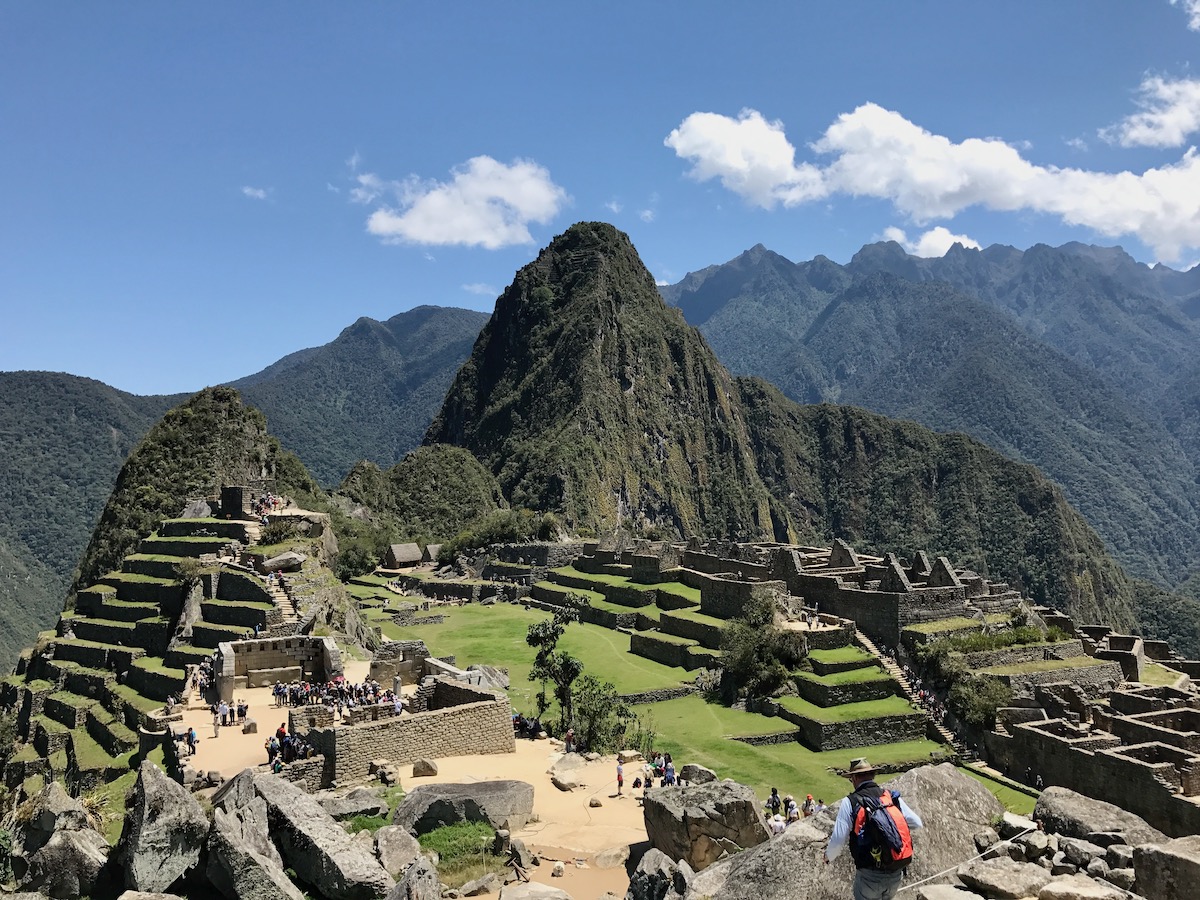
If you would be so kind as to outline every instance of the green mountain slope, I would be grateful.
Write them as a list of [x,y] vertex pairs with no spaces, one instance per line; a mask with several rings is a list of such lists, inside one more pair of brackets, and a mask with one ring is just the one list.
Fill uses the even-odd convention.
[[484,313],[461,309],[420,306],[383,322],[362,317],[328,344],[291,354],[259,373],[233,383],[250,403],[266,413],[273,434],[300,456],[319,481],[327,485],[338,484],[359,460],[367,459],[386,467],[396,462],[419,443],[458,368],[467,357],[475,339],[488,317]]
[[325,509],[320,489],[296,457],[282,449],[277,439],[268,434],[264,415],[256,409],[244,405],[238,392],[230,387],[207,388],[168,412],[144,437],[123,465],[82,558],[71,591],[92,584],[119,564],[163,519],[178,516],[188,500],[216,494],[224,484],[260,485],[294,499],[307,509]]
[[[1200,497],[1194,489],[1200,458],[1189,430],[1189,390],[1179,364],[1180,334],[1191,328],[1160,284],[1185,292],[1189,275],[1139,266],[1120,252],[1074,245],[1059,249],[991,247],[982,252],[953,248],[942,260],[911,257],[893,242],[866,246],[847,267],[821,257],[797,265],[758,246],[719,267],[710,267],[662,290],[708,337],[721,358],[737,372],[768,378],[796,401],[854,403],[888,415],[908,417],[941,431],[962,430],[1015,458],[1034,463],[1057,482],[1129,570],[1167,585],[1178,582],[1200,559]],[[1168,390],[1169,404],[1150,400],[1161,391],[1166,368],[1182,389]],[[1146,287],[1162,296],[1132,296],[1126,283]],[[1138,396],[1128,386],[1147,379],[1151,386]]]
[[122,392],[99,382],[60,373],[34,372],[0,372],[0,506],[0,670],[8,670],[21,648],[32,643],[37,631],[49,627],[59,613],[72,572],[122,463],[136,442],[177,398],[159,396],[141,397]]
[[697,333],[665,306],[626,236],[607,225],[582,223],[559,237],[505,291],[426,439],[467,447],[495,473],[510,502],[560,512],[572,524],[603,528],[666,525],[678,533],[760,538],[768,529],[779,539],[847,539],[878,549],[947,553],[996,577],[1009,577],[1039,599],[1082,616],[1124,626],[1132,624],[1133,589],[1096,536],[1047,478],[963,435],[938,435],[920,426],[849,408],[799,406],[762,381],[732,380]]
[[757,474],[729,376],[697,333],[665,305],[627,236],[605,223],[581,223],[561,235],[524,268],[497,301],[495,311],[454,382],[425,442],[465,446],[494,473],[514,506],[561,512],[569,526],[598,528],[621,522],[633,527],[664,526],[682,533],[764,537],[772,532],[766,491]]

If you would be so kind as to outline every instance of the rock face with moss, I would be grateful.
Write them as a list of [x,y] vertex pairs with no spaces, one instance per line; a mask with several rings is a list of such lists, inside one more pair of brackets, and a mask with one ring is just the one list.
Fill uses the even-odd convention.
[[427,433],[426,443],[449,443],[467,448],[494,473],[512,505],[562,513],[568,526],[600,528],[622,522],[637,528],[658,525],[679,533],[761,538],[772,534],[767,491],[759,478],[732,381],[699,335],[665,304],[627,236],[606,223],[581,223],[556,238],[503,292],[471,355],[458,374],[440,412]]
[[270,484],[273,491],[302,501],[319,496],[321,491],[295,456],[281,449],[278,441],[268,433],[263,413],[244,405],[236,389],[217,387],[204,390],[168,412],[143,438],[122,467],[75,575],[71,593],[97,581],[106,572],[116,567],[122,558],[163,519],[177,515],[188,499],[217,493],[223,484]]

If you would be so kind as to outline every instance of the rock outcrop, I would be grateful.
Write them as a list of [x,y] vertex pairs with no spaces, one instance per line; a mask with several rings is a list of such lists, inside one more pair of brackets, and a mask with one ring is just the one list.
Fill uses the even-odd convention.
[[213,825],[209,835],[206,874],[213,886],[231,900],[274,900],[279,897],[288,900],[304,900],[304,896],[285,874],[281,856],[270,839],[266,801],[256,796],[239,809],[229,812],[215,807]]
[[125,874],[125,885],[131,889],[146,892],[164,892],[198,863],[210,827],[208,817],[192,794],[149,760],[141,764],[127,807],[126,817],[117,853]]
[[405,871],[388,896],[386,900],[441,900],[441,886],[435,866],[426,857],[418,857]]
[[295,785],[272,775],[259,775],[254,780],[255,791],[266,803],[270,833],[285,863],[301,879],[332,900],[370,900],[387,896],[394,886],[393,880],[375,857],[372,845],[353,841],[343,828],[323,810],[318,802]]
[[[832,809],[789,826],[782,835],[713,865],[695,875],[685,898],[720,897],[724,900],[842,900],[850,895],[855,870],[847,852],[830,865],[823,864],[823,855],[835,821],[836,804]],[[905,800],[924,819],[926,827],[913,831],[914,860],[907,872],[915,881],[948,869],[977,853],[972,835],[985,830],[1004,810],[990,791],[949,764],[916,768],[887,783],[890,789],[899,792]]]
[[1140,846],[1135,849],[1133,857],[1137,891],[1148,900],[1183,900],[1196,897],[1200,892],[1200,836],[1189,836],[1159,843]]
[[395,825],[382,827],[374,835],[375,852],[380,863],[393,878],[399,878],[401,873],[422,853],[419,844],[406,829]]
[[654,847],[644,853],[631,877],[625,900],[682,900],[695,873],[686,862],[682,861],[676,864],[665,854]]
[[67,900],[90,894],[108,859],[109,847],[103,836],[91,826],[89,817],[80,803],[69,796],[58,782],[50,782],[34,797],[26,810],[27,818],[15,835],[11,864],[20,889]]
[[1124,835],[1124,842],[1132,846],[1147,843],[1161,843],[1169,840],[1166,835],[1147,824],[1143,819],[1112,804],[1082,795],[1063,787],[1049,787],[1041,794],[1035,806],[1034,817],[1042,822],[1046,831],[1084,840],[1094,833],[1118,832]]
[[436,828],[461,822],[481,821],[489,823],[494,829],[520,830],[528,821],[533,809],[534,787],[529,783],[513,780],[499,780],[465,784],[459,783],[418,786],[408,793],[393,815],[393,824],[403,827],[415,835],[424,834]]
[[330,793],[322,793],[316,797],[324,810],[335,819],[342,821],[361,816],[387,816],[389,806],[382,799],[378,789],[359,787],[344,794]]
[[702,870],[724,856],[766,842],[769,836],[755,793],[751,788],[730,780],[706,784],[652,789],[645,796],[643,811],[647,833],[652,846],[673,860],[684,860],[696,871]]

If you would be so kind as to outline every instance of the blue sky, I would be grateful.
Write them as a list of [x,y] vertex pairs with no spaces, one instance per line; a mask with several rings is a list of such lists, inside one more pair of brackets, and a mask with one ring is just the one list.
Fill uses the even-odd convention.
[[255,372],[286,353],[327,342],[360,315],[383,319],[422,303],[490,309],[499,290],[549,239],[577,220],[604,219],[629,232],[655,278],[671,282],[760,242],[796,261],[822,254],[843,263],[863,244],[889,235],[924,255],[941,254],[956,235],[980,245],[1085,242],[1122,245],[1138,259],[1185,268],[1200,258],[1200,160],[1190,150],[1200,132],[1200,0],[1009,2],[615,3],[160,3],[86,4],[9,1],[0,10],[0,369],[68,370],[139,394],[191,390]]

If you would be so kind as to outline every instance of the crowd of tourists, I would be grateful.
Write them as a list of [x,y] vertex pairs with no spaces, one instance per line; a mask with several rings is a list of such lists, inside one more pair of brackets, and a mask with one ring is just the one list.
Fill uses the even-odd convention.
[[281,724],[278,729],[263,743],[268,757],[268,764],[275,773],[282,771],[283,766],[294,762],[298,760],[309,759],[316,755],[316,750],[302,735],[288,733],[286,722]]
[[268,492],[257,498],[252,497],[252,508],[255,515],[259,517],[263,525],[269,524],[268,515],[283,508],[286,504],[283,498]]
[[770,830],[774,834],[781,834],[791,824],[824,811],[828,808],[823,799],[814,799],[813,794],[807,794],[804,800],[798,803],[792,794],[787,794],[781,797],[777,788],[772,787],[770,795],[764,804]]
[[287,685],[277,681],[272,691],[275,707],[301,707],[309,705],[322,705],[336,714],[337,718],[342,719],[354,708],[369,706],[389,707],[396,716],[403,712],[403,698],[391,689],[384,690],[376,680],[368,679],[356,684],[349,683],[340,678],[322,684],[296,680]]
[[210,710],[213,715],[213,738],[219,737],[221,727],[239,726],[244,725],[248,715],[249,705],[246,701],[235,699],[229,702],[221,700],[210,705]]

